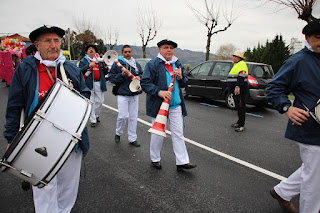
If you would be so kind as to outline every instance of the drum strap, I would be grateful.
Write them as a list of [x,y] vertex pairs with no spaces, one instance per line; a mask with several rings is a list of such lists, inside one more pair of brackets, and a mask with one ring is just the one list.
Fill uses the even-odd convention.
[[[45,67],[50,78],[53,83],[55,82],[53,79],[53,78],[50,72],[46,66]],[[56,70],[56,69],[55,68],[55,70]]]
[[[310,109],[304,104],[301,100],[297,99],[303,106],[315,121],[319,124],[320,124],[320,118],[316,115],[319,113],[317,113],[320,109],[320,98],[318,101],[315,106]],[[313,108],[315,111],[315,113],[313,112],[312,111]]]

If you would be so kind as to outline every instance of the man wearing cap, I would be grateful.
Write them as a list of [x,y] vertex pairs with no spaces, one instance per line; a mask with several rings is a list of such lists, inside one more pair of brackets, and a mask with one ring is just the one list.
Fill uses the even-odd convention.
[[[20,116],[23,108],[25,112],[25,119],[29,116],[38,103],[57,78],[61,79],[60,68],[60,64],[63,63],[67,77],[72,83],[73,87],[86,97],[90,97],[90,91],[86,86],[82,76],[77,67],[73,64],[65,59],[60,49],[61,39],[64,35],[65,31],[57,27],[51,26],[43,26],[30,33],[29,38],[33,42],[37,49],[37,54],[26,57],[16,70],[13,76],[9,92],[6,116],[6,122],[4,135],[8,142],[8,147],[19,130]],[[70,212],[76,200],[80,176],[81,161],[83,156],[87,154],[89,147],[89,140],[86,128],[82,134],[82,139],[79,143],[80,148],[77,147],[70,155],[55,177],[51,181],[48,185],[42,188],[33,187],[33,193],[35,212],[50,212],[54,213],[61,212]]]
[[103,92],[107,91],[105,75],[109,74],[108,73],[108,69],[105,67],[104,62],[98,62],[99,55],[97,53],[97,47],[94,45],[88,45],[85,49],[86,53],[87,53],[85,57],[80,61],[79,66],[81,72],[83,73],[87,87],[91,90],[90,100],[94,103],[92,109],[90,117],[91,126],[96,128],[97,122],[101,122],[100,121],[99,117],[102,106],[104,102],[104,96]]
[[[315,107],[320,97],[320,20],[314,20],[305,26],[302,32],[306,37],[305,48],[295,54],[285,61],[283,65],[268,85],[266,89],[267,100],[271,102],[276,110],[281,113],[285,113],[289,119],[285,135],[286,138],[296,141],[300,151],[300,157],[302,161],[302,166],[287,178],[271,189],[270,193],[279,203],[283,210],[287,212],[296,212],[296,209],[290,201],[293,197],[300,194],[300,201],[299,208],[301,213],[318,213],[320,209],[320,124],[310,115],[315,112]],[[288,98],[289,93],[294,94],[295,98],[293,105]],[[309,115],[308,109],[311,111]]]
[[246,97],[248,90],[247,79],[248,73],[248,69],[246,64],[244,61],[244,53],[238,50],[237,49],[233,55],[232,54],[233,58],[234,65],[233,67],[230,71],[228,75],[227,82],[229,93],[233,94],[236,109],[238,113],[238,121],[230,126],[234,127],[236,132],[240,132],[244,131],[245,120],[246,110]]
[[[182,65],[176,56],[174,56],[174,49],[178,45],[174,42],[166,39],[157,43],[159,50],[158,56],[149,61],[146,65],[141,81],[142,88],[147,94],[146,107],[147,115],[152,117],[152,123],[154,123],[161,105],[165,98],[170,100],[168,115],[168,122],[172,135],[172,139],[173,147],[176,158],[176,165],[178,171],[195,168],[197,166],[190,163],[189,158],[184,139],[183,130],[183,116],[187,115],[184,99],[181,88],[186,86],[188,80],[186,74],[183,70]],[[150,148],[150,153],[152,164],[155,168],[160,169],[163,167],[160,162],[161,158],[160,154],[162,147],[164,137],[156,134],[151,133]],[[171,92],[167,91],[172,78],[170,76],[175,73],[174,86]]]
[[129,144],[140,148],[140,144],[137,140],[137,134],[136,132],[137,128],[137,124],[139,104],[139,95],[141,92],[136,91],[132,92],[129,87],[129,86],[132,81],[130,77],[131,74],[135,76],[136,79],[140,80],[143,72],[140,64],[136,62],[132,55],[132,48],[128,45],[124,45],[122,48],[122,54],[118,60],[121,65],[127,69],[123,70],[115,63],[111,66],[109,79],[111,83],[118,84],[119,88],[117,93],[118,113],[116,129],[116,133],[114,139],[116,143],[120,143],[120,137],[123,133],[124,129],[126,125],[126,121],[128,120],[128,136]]

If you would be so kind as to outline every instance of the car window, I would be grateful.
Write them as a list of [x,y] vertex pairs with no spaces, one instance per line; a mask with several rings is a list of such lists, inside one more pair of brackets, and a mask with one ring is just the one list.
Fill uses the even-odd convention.
[[227,76],[231,68],[231,64],[227,63],[219,62],[217,62],[213,69],[212,74],[214,76]]
[[273,73],[268,66],[256,66],[253,71],[254,76],[258,78],[263,78],[267,79],[268,78],[272,78],[273,74]]
[[207,63],[203,63],[199,69],[197,75],[208,75],[211,68],[214,62],[205,62]]
[[198,75],[199,70],[201,66],[202,65],[198,65],[198,66],[194,68],[194,69],[190,71],[190,74],[194,76]]

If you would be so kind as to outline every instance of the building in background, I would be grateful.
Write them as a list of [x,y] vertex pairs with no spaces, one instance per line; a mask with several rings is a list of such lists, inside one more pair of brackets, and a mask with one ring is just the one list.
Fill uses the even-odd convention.
[[296,53],[302,49],[304,48],[304,46],[302,42],[303,41],[300,41],[296,38],[291,38],[290,47],[290,52],[292,55]]

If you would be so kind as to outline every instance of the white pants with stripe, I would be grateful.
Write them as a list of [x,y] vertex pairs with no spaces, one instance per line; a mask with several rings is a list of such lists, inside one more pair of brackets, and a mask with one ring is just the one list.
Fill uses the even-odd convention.
[[104,102],[104,95],[102,91],[101,90],[100,85],[100,81],[96,81],[98,82],[94,82],[93,87],[91,91],[91,93],[90,100],[95,104],[93,104],[91,113],[90,118],[90,122],[92,123],[96,123],[97,121],[97,117],[99,117],[102,106],[102,105]]
[[65,163],[54,178],[50,182],[46,187],[40,188],[33,186],[33,195],[35,210],[36,213],[70,213],[76,201],[77,196],[80,177],[80,173],[82,157],[82,152],[79,148],[79,152],[72,151]]
[[292,197],[300,194],[300,213],[320,213],[320,146],[298,143],[300,150],[300,156],[302,160],[302,166],[298,169],[286,179],[282,181],[274,188],[277,194],[285,200],[290,201]]
[[137,129],[138,110],[139,106],[139,95],[131,96],[127,96],[117,95],[118,111],[117,123],[116,132],[117,135],[122,135],[125,127],[126,126],[126,122],[128,119],[128,142],[132,142],[136,141],[137,137],[136,129]]
[[[167,120],[167,125],[168,123],[170,128],[172,139],[173,149],[175,154],[176,160],[176,165],[181,165],[190,163],[189,158],[184,139],[183,130],[183,119],[181,106],[178,107],[174,109],[169,109],[169,114]],[[150,153],[151,161],[154,162],[159,162],[161,159],[160,153],[162,148],[163,142],[164,137],[155,134],[151,134],[150,149]],[[155,118],[152,118],[152,124],[155,122]]]

